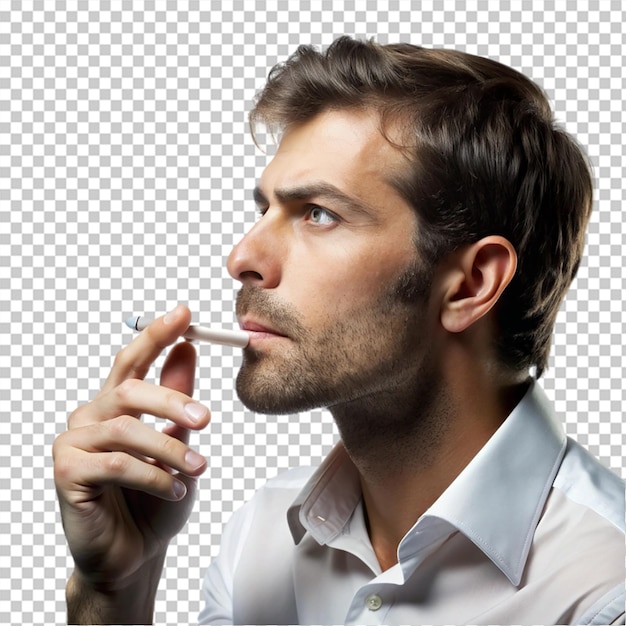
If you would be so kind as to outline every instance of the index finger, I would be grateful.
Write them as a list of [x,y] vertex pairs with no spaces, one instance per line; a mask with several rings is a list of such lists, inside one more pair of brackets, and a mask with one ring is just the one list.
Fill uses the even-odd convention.
[[164,316],[156,319],[151,323],[130,343],[119,351],[116,356],[111,371],[102,388],[103,393],[116,387],[125,380],[131,378],[143,379],[153,363],[163,350],[165,348],[175,342],[177,338],[181,336],[189,326],[191,318],[191,314],[188,308],[180,304]]

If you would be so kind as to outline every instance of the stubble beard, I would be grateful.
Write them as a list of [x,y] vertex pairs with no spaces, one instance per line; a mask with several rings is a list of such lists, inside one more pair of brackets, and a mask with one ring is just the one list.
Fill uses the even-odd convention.
[[250,312],[271,323],[273,327],[290,338],[284,342],[283,351],[246,349],[236,384],[237,393],[244,404],[253,411],[269,414],[289,414],[325,406],[339,416],[346,407],[362,405],[378,412],[385,409],[378,404],[395,404],[408,386],[415,393],[413,377],[422,375],[424,364],[419,363],[424,330],[422,325],[433,274],[415,262],[399,275],[393,283],[385,288],[378,299],[366,310],[359,310],[340,319],[329,314],[329,322],[323,331],[314,332],[306,327],[298,314],[266,291],[258,288],[244,288],[238,294],[237,311],[240,316]]

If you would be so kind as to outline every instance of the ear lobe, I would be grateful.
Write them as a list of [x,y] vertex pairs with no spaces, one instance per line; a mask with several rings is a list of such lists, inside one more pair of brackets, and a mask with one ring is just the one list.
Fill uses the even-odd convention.
[[456,252],[452,261],[452,266],[449,271],[448,285],[442,305],[441,320],[443,327],[450,332],[461,332],[490,311],[514,276],[517,265],[517,256],[514,248],[508,240],[500,236],[488,236]]

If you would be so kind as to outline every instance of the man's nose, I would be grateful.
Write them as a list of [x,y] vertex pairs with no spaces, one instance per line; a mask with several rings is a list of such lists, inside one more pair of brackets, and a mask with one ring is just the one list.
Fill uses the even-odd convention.
[[277,226],[267,215],[260,219],[233,249],[230,254],[227,263],[227,270],[233,278],[240,281],[244,286],[252,286],[269,289],[276,287],[280,283],[281,267],[281,261],[284,257],[282,249],[281,238],[277,231]]

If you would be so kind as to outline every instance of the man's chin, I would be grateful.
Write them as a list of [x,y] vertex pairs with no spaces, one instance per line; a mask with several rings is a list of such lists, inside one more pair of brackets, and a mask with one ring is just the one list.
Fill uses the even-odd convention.
[[269,415],[284,415],[293,414],[321,407],[323,403],[319,399],[307,398],[304,394],[291,392],[285,385],[262,383],[257,378],[252,386],[246,375],[239,374],[236,382],[236,392],[240,400],[247,409],[254,412]]
[[264,395],[261,397],[257,394],[248,394],[237,391],[237,395],[244,406],[252,412],[268,415],[287,415],[299,413],[308,410],[319,408],[319,404],[313,403],[305,403],[300,400],[296,401],[283,397],[268,397]]

